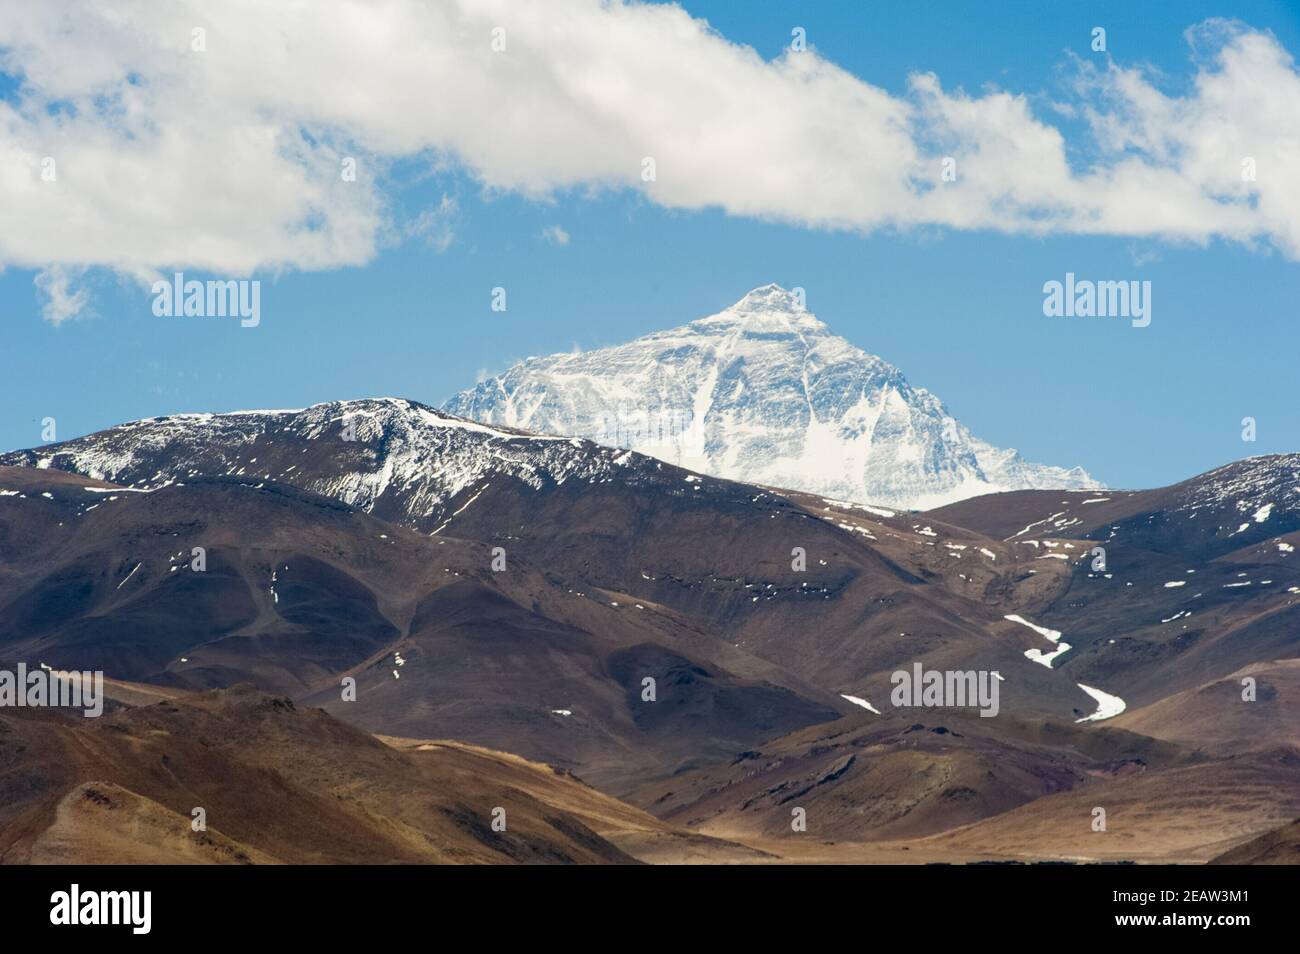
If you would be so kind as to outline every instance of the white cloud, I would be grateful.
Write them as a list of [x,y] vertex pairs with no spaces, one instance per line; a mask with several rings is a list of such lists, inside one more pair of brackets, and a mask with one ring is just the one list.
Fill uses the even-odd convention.
[[557,224],[543,229],[541,235],[542,239],[548,243],[563,246],[569,245],[570,237],[567,231],[561,226]]
[[459,214],[459,203],[453,198],[444,194],[436,207],[424,210],[407,226],[407,234],[422,239],[439,253],[445,252],[455,241],[455,233],[454,226]]
[[60,265],[53,265],[37,273],[35,283],[41,305],[43,318],[56,326],[69,319],[83,316],[88,313],[89,294],[85,288],[73,288],[74,284],[81,279],[84,269]]
[[[1106,234],[1204,243],[1214,237],[1273,246],[1300,259],[1300,191],[1293,162],[1300,131],[1300,80],[1291,57],[1272,36],[1217,21],[1190,33],[1198,59],[1193,80],[1183,95],[1164,94],[1144,73],[1095,59],[1081,62],[1075,99],[1048,107],[1053,116],[1086,119],[1086,140],[1067,143],[1062,129],[1036,114],[1025,93],[945,91],[938,74],[917,74],[903,97],[870,85],[810,51],[767,61],[674,6],[571,0],[526,5],[508,0],[314,0],[313,4],[186,0],[45,0],[40,4],[0,4],[0,65],[24,78],[20,101],[0,105],[0,265],[106,267],[143,279],[175,267],[238,275],[257,269],[322,269],[367,262],[393,228],[392,162],[413,157],[437,168],[464,168],[488,189],[545,199],[565,189],[631,188],[672,209],[706,208],[809,227],[862,231],[935,225],[1034,234]],[[433,209],[413,227],[436,248],[455,239],[447,209]],[[493,53],[490,36],[497,25],[506,28],[507,50]],[[939,181],[944,156],[956,159],[957,181]],[[1258,181],[1242,182],[1242,158],[1255,158]],[[206,29],[206,52],[189,49],[193,28]],[[41,159],[56,158],[57,180],[42,180]],[[656,181],[640,180],[645,156],[656,159]],[[347,157],[357,160],[355,182],[339,174]]]

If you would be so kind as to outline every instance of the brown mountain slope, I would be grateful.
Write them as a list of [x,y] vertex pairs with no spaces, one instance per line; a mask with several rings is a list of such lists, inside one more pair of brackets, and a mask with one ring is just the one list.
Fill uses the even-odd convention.
[[[1027,859],[1110,860],[1187,863],[1206,862],[1236,845],[1278,827],[1300,814],[1300,752],[1284,748],[1139,774],[1044,797],[968,827],[926,839],[925,847],[946,852],[991,852]],[[1092,830],[1095,808],[1106,810],[1106,831]]]
[[427,759],[454,767],[460,775],[505,786],[523,792],[571,816],[639,860],[673,863],[744,863],[775,858],[736,842],[705,836],[677,826],[629,804],[599,792],[569,773],[506,753],[446,740],[418,740],[381,736],[381,740],[419,760]]
[[[456,751],[402,752],[325,714],[245,687],[123,711],[94,720],[70,720],[47,712],[0,717],[0,781],[7,796],[0,816],[0,856],[6,861],[207,861],[319,863],[462,862],[627,862],[633,860],[560,804],[606,805],[610,800],[561,775],[539,782],[538,772],[523,765],[490,773],[479,770],[487,755]],[[620,822],[655,829],[665,827],[636,812],[605,810],[613,828]],[[188,822],[195,806],[206,810],[207,832],[193,833]],[[493,830],[494,809],[504,809],[505,831]],[[511,784],[521,774],[525,788]]]
[[[407,400],[382,399],[328,404],[300,411],[185,416],[136,422],[60,444],[2,456],[5,462],[71,470],[147,485],[217,476],[292,484],[419,529],[498,546],[554,575],[558,584],[578,592],[616,593],[671,609],[696,625],[826,690],[870,696],[892,669],[918,659],[938,668],[997,668],[1019,688],[1011,708],[1070,718],[1092,711],[1080,683],[1116,693],[1135,707],[1262,660],[1292,656],[1300,579],[1277,542],[1300,529],[1300,454],[1247,459],[1164,489],[1136,492],[1031,491],[986,497],[919,515],[848,505],[695,475],[651,458],[577,441],[526,435],[462,421]],[[1051,648],[1002,618],[1011,613],[1063,632],[1071,648],[1050,670],[1024,658],[1025,650]],[[1092,544],[1107,547],[1107,570],[1093,572],[1087,555]],[[790,567],[795,552],[806,555],[806,570]],[[1277,550],[1264,564],[1254,549]]]
[[[628,786],[673,770],[685,760],[726,758],[739,749],[810,723],[838,717],[847,704],[652,603],[637,604],[623,594],[566,587],[513,551],[503,572],[493,571],[491,549],[479,543],[417,533],[292,487],[200,480],[144,493],[93,493],[67,474],[18,468],[34,489],[28,497],[0,497],[0,534],[25,541],[0,555],[0,660],[71,669],[104,669],[111,680],[191,692],[245,682],[319,704],[370,730],[419,737],[457,737],[573,768],[590,777]],[[641,701],[642,681],[659,680],[657,709]],[[356,702],[342,702],[342,677],[357,679]],[[191,568],[195,545],[206,550],[206,570]],[[144,690],[116,689],[130,701]]]
[[275,864],[275,858],[250,846],[237,843],[214,828],[200,834],[191,830],[191,819],[108,781],[91,781],[74,786],[56,805],[49,827],[33,836],[26,861],[35,864]]
[[1248,841],[1212,859],[1211,864],[1231,865],[1250,864],[1282,864],[1293,865],[1300,864],[1300,819]]
[[[620,594],[636,603],[666,607],[702,630],[826,690],[858,694],[895,668],[919,659],[937,667],[991,668],[1013,673],[1018,695],[1008,705],[1068,717],[1092,711],[1092,701],[1074,684],[1025,659],[1024,650],[1043,642],[1002,619],[1017,601],[988,606],[982,600],[994,569],[994,591],[1047,590],[1063,569],[1025,547],[1003,548],[985,538],[961,543],[899,513],[883,519],[882,536],[820,506],[811,510],[778,492],[700,476],[638,454],[563,439],[531,437],[454,419],[409,401],[385,399],[321,405],[301,412],[179,416],[133,423],[57,445],[4,455],[0,460],[107,476],[143,487],[224,476],[267,484],[292,484],[426,532],[469,539],[544,568],[560,587],[580,593]],[[806,568],[791,567],[797,549],[806,555]],[[359,422],[354,441],[345,437],[349,420]]]
[[1019,491],[973,498],[930,511],[925,515],[1008,541],[1036,536],[1070,536],[1114,543],[1119,547],[1209,561],[1244,547],[1300,531],[1300,453],[1246,458],[1167,487],[1138,491]]
[[[1223,755],[1288,744],[1300,749],[1300,658],[1248,666],[1225,678],[1180,692],[1141,708],[1124,713],[1107,724]],[[1245,678],[1254,679],[1254,701],[1243,699]]]
[[[1069,572],[1060,589],[1029,608],[1034,621],[1062,632],[1073,649],[1057,663],[1063,674],[1121,696],[1135,709],[1258,663],[1294,657],[1300,645],[1300,564],[1295,563],[1300,522],[1300,454],[1245,459],[1164,489],[1136,492],[1086,492],[1027,491],[983,497],[938,509],[925,515],[1001,537],[1008,546],[1048,548],[1048,537],[1073,536],[1077,552],[1089,558],[1068,562]],[[1093,549],[1103,548],[1105,567],[1093,568]]]
[[1190,754],[1176,746],[1112,728],[1092,729],[1003,715],[987,719],[955,711],[900,710],[887,716],[857,715],[827,726],[813,726],[740,755],[730,765],[706,767],[649,785],[629,797],[659,816],[720,837],[748,839],[789,835],[793,808],[805,809],[809,833],[819,839],[846,843],[922,837],[993,816],[1052,793],[1187,762]]
[[[1127,822],[1101,856],[1198,860],[1285,821],[1293,769],[1283,753],[1294,687],[1277,660],[1295,658],[1300,586],[1297,457],[1251,459],[1157,492],[1005,495],[918,515],[702,477],[641,456],[573,441],[487,431],[406,402],[377,401],[283,415],[196,416],[131,424],[65,445],[5,457],[30,463],[0,502],[0,657],[74,668],[103,663],[115,679],[194,692],[244,681],[319,704],[365,730],[422,739],[456,737],[562,766],[675,820],[776,843],[786,834],[791,796],[808,801],[810,817],[832,839],[921,839],[936,854],[1070,857],[1096,845],[1071,841],[1073,811],[1095,796],[1111,799]],[[1003,677],[999,718],[891,712],[889,675],[920,661],[927,669],[994,670]],[[1133,725],[1174,744],[1076,721],[1097,707],[1083,685],[1123,697]],[[1232,674],[1265,663],[1258,709],[1227,709]],[[140,815],[179,810],[162,793],[107,775],[76,780],[116,783],[142,800]],[[148,483],[143,493],[39,469],[42,464]],[[262,850],[268,833],[212,824],[238,850]],[[616,845],[659,851],[666,841],[643,827]],[[195,540],[208,548],[204,575],[186,569]],[[317,849],[307,822],[291,840],[302,857]],[[339,435],[348,413],[366,418],[354,442]],[[866,715],[839,694],[865,698],[886,714]],[[357,702],[340,698],[340,677],[357,679]],[[1093,547],[1106,548],[1106,568],[1092,567]],[[652,704],[641,696],[647,678],[659,689]]]
[[[453,519],[447,531],[492,545],[499,542],[576,587],[619,590],[635,600],[665,606],[751,653],[832,692],[880,698],[893,671],[919,661],[931,668],[992,669],[1003,673],[1016,690],[1007,696],[1010,709],[1075,718],[1093,712],[1094,704],[1073,681],[1025,658],[1029,647],[1051,650],[1050,642],[1003,617],[1029,600],[1053,597],[1068,581],[1068,571],[1056,560],[1039,561],[1030,547],[1020,554],[989,539],[899,513],[887,518],[867,512],[827,511],[825,501],[755,488],[688,474],[666,493],[630,493],[614,484],[565,485],[542,492],[522,491],[503,481],[478,491],[473,505]],[[986,588],[1007,595],[1001,606],[984,601]]]

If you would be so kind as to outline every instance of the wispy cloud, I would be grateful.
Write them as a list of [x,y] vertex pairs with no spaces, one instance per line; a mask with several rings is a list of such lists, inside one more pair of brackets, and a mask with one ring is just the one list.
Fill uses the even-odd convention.
[[439,253],[445,252],[455,241],[455,224],[459,214],[459,203],[453,198],[444,194],[436,207],[422,210],[418,215],[407,227],[408,236],[419,238],[427,243]]
[[83,276],[84,269],[59,265],[53,265],[38,272],[35,282],[42,311],[42,317],[56,326],[70,319],[88,316],[89,292],[83,287],[73,287]]
[[570,237],[568,233],[564,228],[557,224],[543,229],[541,235],[542,239],[551,244],[562,246],[568,245],[570,241]]

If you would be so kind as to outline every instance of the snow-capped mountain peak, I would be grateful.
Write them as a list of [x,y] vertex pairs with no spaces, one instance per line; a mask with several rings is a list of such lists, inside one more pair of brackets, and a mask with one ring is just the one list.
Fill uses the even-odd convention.
[[577,436],[635,450],[687,468],[727,478],[803,490],[843,499],[922,509],[989,492],[1027,488],[1087,489],[1099,486],[1085,471],[1034,464],[976,438],[927,390],[913,387],[899,369],[837,336],[801,304],[799,295],[770,283],[753,290],[721,312],[620,345],[583,353],[531,358],[453,397],[443,408],[461,417],[543,433]]
[[691,322],[690,326],[705,332],[723,328],[731,328],[757,332],[801,332],[823,333],[828,331],[827,326],[803,307],[798,296],[776,284],[769,284],[752,290],[732,306],[722,312]]

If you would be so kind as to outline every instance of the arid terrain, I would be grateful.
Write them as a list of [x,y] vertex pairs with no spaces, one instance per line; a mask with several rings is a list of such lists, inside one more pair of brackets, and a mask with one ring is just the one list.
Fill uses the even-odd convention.
[[[1300,490],[1300,455],[1250,459],[1167,488],[1140,492],[1020,491],[980,497],[922,513],[706,477],[630,451],[476,424],[404,400],[324,404],[304,411],[185,416],[137,422],[69,442],[0,456],[0,667],[105,672],[108,704],[97,720],[66,710],[0,708],[0,858],[8,862],[912,863],[982,861],[1293,862],[1300,805]],[[894,705],[892,674],[914,667],[996,673],[999,710]]]

